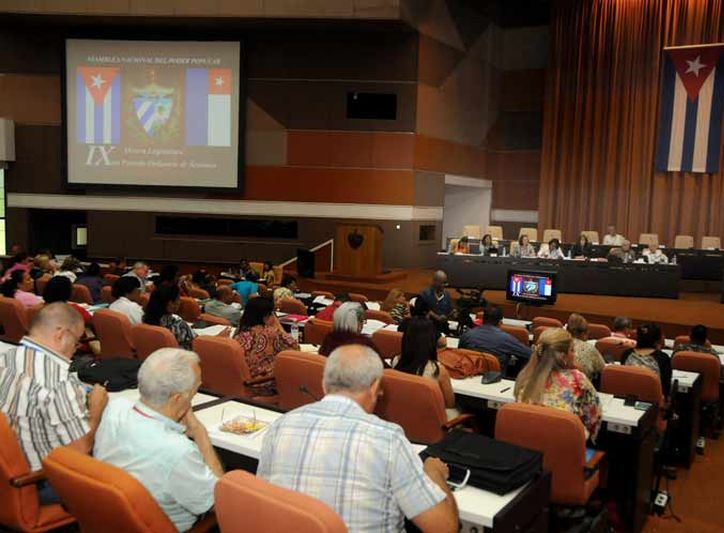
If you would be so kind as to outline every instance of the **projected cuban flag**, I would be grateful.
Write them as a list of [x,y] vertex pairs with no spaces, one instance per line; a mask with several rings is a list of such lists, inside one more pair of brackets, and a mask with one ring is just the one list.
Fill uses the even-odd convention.
[[77,68],[76,81],[76,110],[77,142],[84,144],[118,144],[120,140],[121,112],[121,79],[118,68],[81,66]]
[[227,147],[231,146],[231,69],[219,68],[212,69],[198,68],[191,68],[186,70],[186,94],[185,117],[186,144],[190,146],[210,146]]

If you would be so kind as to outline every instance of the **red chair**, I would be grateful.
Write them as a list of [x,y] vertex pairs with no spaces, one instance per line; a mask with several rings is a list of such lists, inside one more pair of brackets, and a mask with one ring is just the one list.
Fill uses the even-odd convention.
[[[677,346],[686,344],[690,343],[690,336],[688,335],[680,335],[674,338],[674,346]],[[705,346],[710,347],[711,347],[711,342],[707,339]]]
[[403,333],[398,331],[393,331],[382,329],[377,329],[372,335],[372,340],[383,359],[391,359],[401,354],[401,349]]
[[112,294],[112,286],[108,285],[101,288],[101,301],[108,304],[112,303],[115,299]]
[[368,297],[363,294],[350,292],[351,293],[348,293],[350,300],[351,301],[360,303],[364,303],[368,301]]
[[278,303],[278,308],[280,312],[291,314],[295,314],[300,315],[307,316],[307,309],[303,302],[295,298],[281,298]]
[[19,301],[13,298],[9,298],[0,296],[0,325],[3,331],[0,335],[1,340],[14,343],[18,343],[27,333],[29,329],[29,322],[25,306]]
[[332,292],[320,290],[316,290],[318,291],[312,291],[311,295],[314,298],[321,296],[328,299],[334,300],[335,296]]
[[77,303],[83,303],[88,305],[92,305],[94,303],[89,289],[87,286],[80,284],[72,284],[72,291],[70,301]]
[[307,533],[347,533],[347,528],[341,518],[326,504],[302,493],[286,489],[269,483],[249,473],[239,470],[235,470],[224,475],[217,483],[215,489],[215,508],[220,528],[224,533],[257,533],[297,531]]
[[617,365],[606,365],[603,370],[601,376],[600,391],[621,397],[634,396],[645,402],[650,402],[658,406],[657,429],[662,434],[666,429],[666,422],[664,416],[665,402],[660,379],[652,370],[641,367]]
[[127,316],[121,313],[108,309],[101,309],[96,311],[92,318],[92,322],[93,328],[101,344],[101,358],[123,357],[130,358],[135,358],[135,350],[133,345],[131,332],[132,326]]
[[321,346],[325,338],[332,330],[332,322],[311,318],[304,324],[304,332],[303,334],[305,343]]
[[614,360],[620,362],[624,353],[633,348],[629,343],[623,342],[623,339],[609,338],[599,340],[595,343],[595,347],[604,357],[608,356]]
[[365,310],[365,319],[376,320],[386,323],[384,324],[394,324],[395,322],[391,315],[387,312],[379,310],[371,310],[367,309],[369,310]]
[[179,346],[177,341],[173,334],[167,329],[163,327],[144,324],[134,325],[131,330],[131,337],[132,343],[136,350],[136,355],[138,359],[142,361],[155,351],[161,348],[168,347],[176,348]]
[[561,321],[554,318],[544,317],[540,316],[538,317],[534,317],[532,321],[534,329],[540,326],[544,326],[562,328],[563,324]]
[[545,330],[550,329],[554,329],[557,327],[555,326],[539,326],[534,328],[533,333],[533,344],[537,344],[538,340],[540,336]]
[[120,278],[120,276],[113,274],[108,273],[103,276],[105,280],[109,285],[114,285],[112,284]]
[[60,504],[46,505],[41,506],[38,501],[37,483],[46,479],[43,471],[32,472],[24,454],[18,443],[18,437],[10,426],[4,414],[0,412],[0,525],[13,530],[31,533],[38,533],[54,529],[74,523],[75,519],[64,510]]
[[187,322],[195,322],[199,320],[202,314],[200,306],[194,298],[190,297],[185,297],[181,296],[177,314]]
[[672,368],[675,369],[699,373],[703,381],[701,397],[702,409],[702,427],[707,428],[712,428],[721,415],[720,394],[720,372],[721,364],[718,357],[710,354],[686,351],[682,351],[675,354],[672,360]]
[[530,346],[530,339],[528,330],[526,328],[501,324],[499,328],[514,337],[519,341],[525,346]]
[[279,395],[279,404],[281,408],[288,410],[317,401],[325,395],[322,386],[323,371],[326,361],[326,357],[316,354],[290,350],[285,350],[278,354],[274,363],[274,374]]
[[[563,505],[585,505],[599,483],[599,472],[597,466],[604,456],[603,452],[597,452],[587,464],[585,457],[586,447],[586,437],[583,425],[578,417],[566,411],[552,408],[520,403],[505,404],[497,413],[495,428],[495,438],[523,447],[543,452],[543,469],[552,472],[551,502]],[[586,470],[594,472],[587,477]]]
[[209,293],[206,291],[202,289],[194,288],[190,288],[188,292],[189,292],[189,297],[197,299],[209,299],[210,297]]
[[234,282],[233,280],[227,279],[221,279],[217,280],[217,286],[228,286],[233,284]]
[[611,331],[609,327],[603,324],[593,323],[588,323],[588,338],[594,340],[605,338],[611,336]]

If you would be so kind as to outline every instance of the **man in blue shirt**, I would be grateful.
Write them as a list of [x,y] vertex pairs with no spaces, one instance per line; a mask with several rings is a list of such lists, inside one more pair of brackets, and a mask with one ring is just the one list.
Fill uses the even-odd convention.
[[481,326],[467,331],[460,337],[459,348],[469,349],[492,354],[500,361],[502,371],[505,375],[512,355],[519,360],[518,369],[525,365],[531,357],[531,351],[529,347],[524,345],[513,336],[500,329],[503,318],[503,314],[500,308],[496,306],[489,306],[484,311],[483,322]]
[[430,310],[428,316],[436,325],[439,331],[448,332],[448,319],[453,310],[453,304],[450,296],[445,289],[448,285],[448,280],[447,275],[443,270],[438,270],[433,275],[431,286],[422,291],[418,297],[425,301]]
[[240,295],[243,305],[245,306],[251,296],[258,293],[258,282],[257,284],[258,277],[255,272],[252,271],[247,274],[246,278],[231,285],[232,288]]

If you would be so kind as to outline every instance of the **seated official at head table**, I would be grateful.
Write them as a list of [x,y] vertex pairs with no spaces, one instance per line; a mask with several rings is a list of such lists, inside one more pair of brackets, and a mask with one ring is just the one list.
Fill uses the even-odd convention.
[[457,254],[469,254],[470,252],[468,237],[464,236],[459,238],[452,252],[452,253]]
[[593,252],[592,245],[589,240],[587,236],[583,233],[581,233],[577,242],[574,244],[569,253],[572,258],[577,259],[586,258],[590,258]]
[[568,332],[560,328],[551,328],[542,332],[533,351],[530,361],[520,373],[515,384],[514,393],[517,401],[565,410],[579,417],[589,438],[594,442],[601,425],[601,409],[598,394],[593,385],[583,372],[575,369],[575,354],[573,340]]
[[481,241],[480,251],[481,255],[488,256],[492,254],[497,254],[498,250],[490,234],[485,234]]
[[657,245],[653,243],[649,243],[646,249],[642,252],[643,257],[646,259],[649,264],[668,264],[669,260],[668,258]]
[[[90,393],[86,393],[87,388],[69,368],[77,343],[84,333],[84,324],[79,314],[66,303],[57,302],[46,305],[34,317],[28,334],[22,338],[18,347],[0,354],[0,407],[17,435],[20,445],[32,472],[42,469],[42,460],[55,448],[67,445],[83,453],[89,453],[92,448],[97,429],[107,402],[107,393],[103,387],[95,385]],[[41,504],[59,503],[59,498],[47,481],[38,484],[38,496]]]
[[636,331],[636,347],[633,349],[623,354],[621,364],[646,368],[654,372],[660,380],[664,395],[667,399],[670,393],[672,372],[671,358],[664,352],[660,349],[664,344],[664,339],[660,326],[650,323],[639,326]]
[[403,518],[408,517],[423,533],[452,533],[458,531],[458,515],[455,500],[446,482],[448,475],[447,466],[436,458],[428,458],[423,464],[398,425],[381,420],[373,413],[381,391],[382,363],[377,354],[367,346],[349,345],[336,349],[325,362],[323,386],[326,396],[320,401],[296,409],[284,415],[271,425],[264,437],[257,475],[271,483],[307,494],[324,502],[339,514],[351,533],[400,533],[404,531]]
[[617,246],[621,246],[625,240],[625,236],[618,234],[614,225],[609,225],[603,239],[603,245]]
[[638,259],[636,252],[632,249],[630,241],[624,240],[620,248],[613,248],[609,251],[608,260],[614,262],[614,261],[619,262],[626,264],[634,263]]
[[125,470],[140,482],[149,492],[179,531],[188,531],[200,515],[210,510],[214,504],[214,488],[217,480],[224,472],[205,428],[195,416],[191,407],[191,400],[201,384],[201,373],[198,357],[195,353],[176,348],[162,348],[151,354],[142,364],[138,373],[140,399],[135,402],[122,398],[114,399],[108,404],[97,432],[93,451],[95,458]]
[[521,235],[518,240],[518,247],[511,247],[511,256],[515,257],[526,258],[535,258],[536,254],[534,246],[530,244],[528,235]]
[[541,245],[540,249],[537,255],[540,258],[544,258],[556,260],[564,259],[564,255],[560,247],[560,241],[556,238],[552,239],[546,244]]

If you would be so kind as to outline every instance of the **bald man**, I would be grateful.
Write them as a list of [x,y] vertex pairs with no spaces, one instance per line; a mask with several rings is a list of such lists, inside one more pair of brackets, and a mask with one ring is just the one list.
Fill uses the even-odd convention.
[[241,316],[241,310],[231,305],[234,300],[234,292],[229,286],[219,286],[216,290],[214,297],[204,305],[204,312],[216,316],[226,319],[234,326],[238,326]]
[[445,333],[449,333],[448,320],[453,310],[453,304],[450,296],[445,289],[448,285],[448,278],[446,272],[439,270],[433,274],[431,285],[420,293],[419,297],[427,304],[430,309],[428,316],[435,323],[437,330]]
[[[34,318],[28,335],[21,340],[19,346],[0,355],[0,409],[7,417],[18,438],[21,447],[33,472],[41,469],[43,459],[56,447],[68,445],[84,453],[89,453],[93,446],[96,431],[107,402],[107,392],[97,384],[88,394],[86,387],[69,368],[77,343],[84,333],[84,323],[77,311],[64,302],[56,302],[45,306]],[[57,495],[46,482],[38,486],[40,503],[53,503],[58,501]]]

